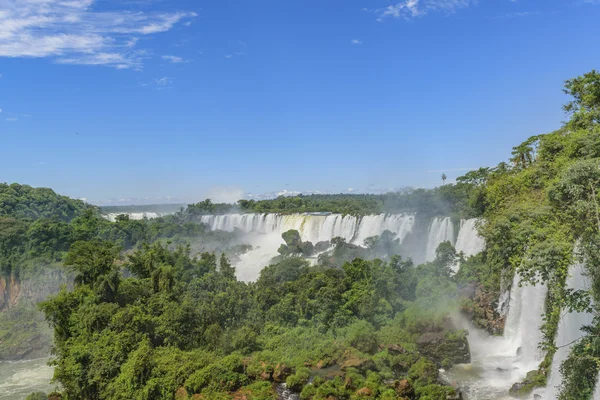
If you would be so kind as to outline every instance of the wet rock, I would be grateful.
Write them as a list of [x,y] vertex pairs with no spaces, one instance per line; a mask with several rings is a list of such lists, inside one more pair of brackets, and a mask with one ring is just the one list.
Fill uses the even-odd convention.
[[356,395],[364,397],[371,397],[373,394],[372,390],[366,387],[363,387],[356,392]]
[[292,373],[292,369],[284,364],[277,364],[274,369],[272,376],[273,381],[280,383],[285,381],[287,377],[291,375]]
[[375,363],[370,359],[362,359],[355,357],[348,359],[341,364],[342,371],[345,371],[350,368],[354,368],[359,370],[363,372],[369,370],[375,370]]
[[397,395],[402,398],[404,397],[407,398],[413,398],[415,394],[415,393],[414,389],[412,385],[408,380],[404,379],[403,380],[397,381],[395,384],[395,390]]
[[438,365],[442,365],[446,368],[454,364],[465,363],[470,363],[471,358],[469,345],[464,331],[455,331],[451,332],[429,332],[420,336],[417,341],[417,345],[420,353],[435,361]]
[[463,300],[461,304],[461,311],[469,317],[473,321],[475,325],[487,331],[493,335],[499,335],[504,332],[505,316],[498,313],[496,304],[498,299],[498,293],[486,292],[478,287],[467,286],[462,288],[460,293]]
[[394,344],[387,346],[388,353],[394,355],[405,354],[407,351],[402,346]]
[[321,253],[329,249],[330,247],[331,246],[329,241],[319,241],[321,242],[317,242],[314,247],[314,251],[317,253]]
[[509,391],[509,395],[513,397],[523,399],[528,398],[533,390],[538,387],[542,387],[546,385],[546,378],[544,374],[538,370],[534,370],[527,373],[526,378],[522,382],[518,382],[513,385]]

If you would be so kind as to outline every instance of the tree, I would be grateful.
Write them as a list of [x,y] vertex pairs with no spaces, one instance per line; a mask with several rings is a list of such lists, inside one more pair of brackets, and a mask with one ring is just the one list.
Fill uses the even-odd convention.
[[444,185],[447,178],[447,176],[444,172],[441,177],[443,182]]
[[564,92],[569,95],[573,96],[574,100],[566,104],[563,108],[566,113],[571,115],[571,119],[566,126],[576,129],[584,129],[589,128],[594,124],[600,123],[600,73],[594,70],[581,76],[566,81]]
[[226,278],[230,280],[236,280],[236,276],[235,275],[236,271],[235,267],[233,267],[228,259],[225,254],[226,253],[222,253],[220,258],[219,265],[219,270],[222,275]]
[[120,248],[111,242],[95,240],[97,241],[79,241],[74,243],[71,247],[64,260],[64,265],[76,273],[75,280],[76,284],[83,285],[92,285],[97,281],[99,277],[106,275],[118,268],[115,263],[119,255]]

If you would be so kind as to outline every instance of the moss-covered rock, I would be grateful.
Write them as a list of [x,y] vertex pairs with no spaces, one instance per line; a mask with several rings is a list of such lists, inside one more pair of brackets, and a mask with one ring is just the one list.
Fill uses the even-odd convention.
[[528,397],[533,390],[538,387],[544,387],[546,384],[546,376],[541,371],[535,370],[527,373],[525,380],[518,382],[513,385],[509,391],[509,393],[512,397],[519,398],[523,399]]
[[470,350],[465,331],[443,331],[439,332],[430,332],[422,334],[417,341],[419,352],[435,361],[440,365],[445,364],[445,367],[455,364],[462,363],[469,363],[471,358],[470,355]]

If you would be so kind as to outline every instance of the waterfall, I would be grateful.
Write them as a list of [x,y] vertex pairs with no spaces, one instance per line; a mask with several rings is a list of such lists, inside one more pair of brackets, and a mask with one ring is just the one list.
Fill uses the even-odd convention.
[[443,242],[448,241],[454,244],[454,227],[450,217],[438,217],[433,219],[429,228],[426,251],[426,257],[425,261],[431,261],[435,260],[437,247]]
[[519,287],[520,277],[515,274],[509,296],[509,308],[503,337],[492,336],[468,323],[466,327],[469,332],[468,340],[471,350],[472,363],[465,365],[457,365],[443,375],[450,382],[457,382],[467,398],[477,400],[488,400],[509,399],[508,392],[512,385],[523,380],[528,372],[537,369],[543,358],[543,353],[537,348],[542,339],[541,329],[547,290],[546,286],[540,285]]
[[[544,398],[551,399],[557,398],[559,393],[559,389],[562,379],[560,372],[560,365],[567,359],[572,347],[583,334],[580,330],[582,326],[591,324],[593,319],[593,315],[589,313],[583,313],[574,312],[563,315],[559,322],[555,343],[558,349],[554,355],[552,363],[552,367],[545,392]],[[589,290],[590,286],[584,274],[584,267],[580,264],[576,264],[571,267],[569,275],[566,282],[566,287],[570,289],[581,290]],[[598,388],[593,398],[598,398]]]
[[[253,234],[249,239],[255,249],[240,256],[240,260],[236,265],[239,280],[248,281],[256,280],[261,269],[275,256],[280,245],[284,243],[281,234],[289,230],[297,230],[303,241],[309,241],[315,244],[322,241],[330,241],[335,237],[343,237],[348,243],[363,245],[365,238],[381,235],[385,230],[392,231],[401,242],[411,233],[415,224],[415,215],[393,214],[384,214],[359,217],[338,214],[322,215],[298,214],[285,215],[273,214],[229,214],[225,215],[203,215],[199,221],[209,226],[210,230],[222,230],[231,232],[237,229],[249,234]],[[445,225],[442,220],[443,229],[448,230],[449,218]]]
[[103,215],[105,219],[109,220],[111,222],[116,222],[117,216],[122,215],[126,215],[132,220],[153,219],[167,215],[170,215],[167,213],[145,212],[136,212],[132,213],[110,213]]
[[455,247],[458,252],[463,252],[468,257],[479,253],[485,249],[485,240],[478,234],[476,225],[478,220],[476,219],[469,219],[467,220],[462,220],[461,223],[459,232]]
[[516,272],[511,289],[509,304],[509,310],[505,326],[504,337],[510,344],[510,348],[514,351],[513,355],[519,353],[516,364],[522,371],[526,372],[537,369],[540,363],[543,359],[543,354],[538,347],[543,338],[540,330],[544,312],[547,289],[545,285],[539,284],[534,286],[530,285],[519,286],[520,278]]

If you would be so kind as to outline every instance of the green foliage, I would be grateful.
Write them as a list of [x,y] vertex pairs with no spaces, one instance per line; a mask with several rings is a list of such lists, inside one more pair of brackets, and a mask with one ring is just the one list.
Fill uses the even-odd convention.
[[48,397],[45,393],[41,392],[34,392],[36,393],[31,393],[31,394],[27,396],[25,400],[47,400],[48,398]]
[[8,216],[19,219],[26,219],[35,220],[44,218],[68,222],[83,212],[91,207],[82,201],[71,199],[65,196],[58,195],[50,189],[44,188],[33,188],[27,185],[12,184],[0,183],[0,217],[4,216]]

